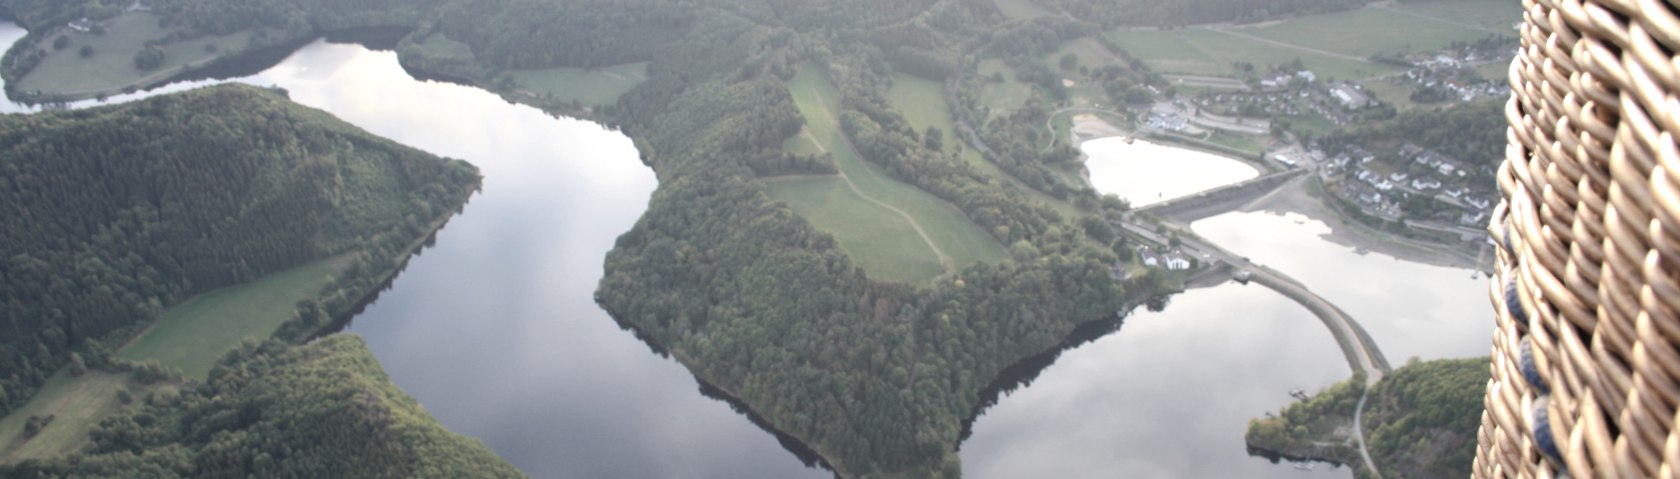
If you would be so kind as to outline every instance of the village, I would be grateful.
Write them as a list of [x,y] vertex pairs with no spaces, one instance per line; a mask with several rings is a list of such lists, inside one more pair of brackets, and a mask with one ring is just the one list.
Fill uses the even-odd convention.
[[[1469,44],[1457,44],[1439,51],[1405,55],[1374,56],[1372,61],[1408,68],[1402,72],[1371,80],[1410,90],[1409,98],[1385,98],[1365,87],[1372,81],[1331,80],[1294,64],[1279,65],[1262,74],[1252,74],[1242,79],[1187,77],[1174,78],[1181,86],[1195,81],[1196,87],[1184,88],[1177,97],[1153,103],[1142,121],[1144,129],[1185,136],[1210,135],[1215,131],[1267,138],[1271,145],[1262,156],[1278,169],[1301,168],[1313,170],[1340,209],[1357,209],[1353,216],[1368,223],[1405,225],[1409,231],[1445,242],[1472,242],[1486,233],[1481,230],[1496,194],[1491,178],[1496,161],[1471,161],[1407,141],[1396,144],[1334,144],[1320,140],[1336,129],[1372,123],[1396,115],[1394,102],[1437,107],[1505,96],[1509,91],[1503,78],[1487,78],[1483,72],[1512,47],[1506,42],[1491,39]],[[1140,251],[1140,257],[1165,262],[1172,254]]]

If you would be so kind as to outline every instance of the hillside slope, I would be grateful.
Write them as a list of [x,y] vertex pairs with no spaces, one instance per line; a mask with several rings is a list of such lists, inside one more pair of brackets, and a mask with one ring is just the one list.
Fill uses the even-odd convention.
[[306,345],[291,346],[279,341],[247,342],[229,353],[213,371],[210,380],[194,388],[154,394],[132,413],[105,421],[94,433],[94,447],[88,452],[46,462],[27,462],[11,468],[0,468],[0,478],[77,477],[81,478],[278,477],[391,478],[525,477],[521,473],[488,450],[481,442],[446,431],[418,403],[395,386],[358,336],[334,335]]

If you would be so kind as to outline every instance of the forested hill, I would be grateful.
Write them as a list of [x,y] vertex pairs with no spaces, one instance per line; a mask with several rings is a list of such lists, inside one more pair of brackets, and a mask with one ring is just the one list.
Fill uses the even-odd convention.
[[[442,220],[455,213],[480,183],[476,169],[465,162],[444,159],[373,136],[324,113],[291,103],[282,92],[231,84],[120,105],[63,112],[0,116],[0,299],[0,414],[22,403],[76,351],[108,351],[157,318],[163,310],[195,294],[251,280],[313,260],[338,256],[349,264],[320,296],[326,312],[348,309]],[[320,325],[294,324],[294,335]]]
[[[1474,458],[1476,436],[1483,410],[1484,389],[1490,374],[1488,357],[1420,362],[1414,361],[1388,375],[1370,390],[1362,419],[1367,447],[1384,478],[1428,478],[1463,477],[1469,474]],[[1289,406],[1277,415],[1251,421],[1246,437],[1250,448],[1301,458],[1328,460],[1349,464],[1364,464],[1350,434],[1354,411],[1362,392],[1363,377],[1357,377]]]
[[515,478],[524,475],[476,441],[445,430],[418,403],[392,384],[363,341],[357,336],[335,335],[301,346],[289,346],[280,341],[248,342],[233,350],[212,370],[210,380],[195,387],[154,393],[127,414],[107,420],[93,432],[94,442],[88,451],[45,462],[27,462],[8,468],[0,467],[0,477],[23,479],[67,477],[86,478],[174,478],[197,477],[317,478]]

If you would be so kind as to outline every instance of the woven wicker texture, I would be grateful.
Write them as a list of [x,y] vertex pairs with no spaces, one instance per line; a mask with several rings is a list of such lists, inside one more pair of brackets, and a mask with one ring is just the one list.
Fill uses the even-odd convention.
[[1509,146],[1498,179],[1506,200],[1496,208],[1490,231],[1499,248],[1499,269],[1489,289],[1497,313],[1492,368],[1474,472],[1477,478],[1518,477],[1680,477],[1680,439],[1676,407],[1680,400],[1680,278],[1680,155],[1673,135],[1680,130],[1680,60],[1673,54],[1680,45],[1680,9],[1673,0],[1523,0],[1522,45],[1508,73],[1515,94],[1507,107]]

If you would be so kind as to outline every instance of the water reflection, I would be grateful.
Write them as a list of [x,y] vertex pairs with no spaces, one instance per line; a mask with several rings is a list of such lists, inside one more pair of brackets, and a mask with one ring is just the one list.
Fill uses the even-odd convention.
[[1360,254],[1355,249],[1330,242],[1323,237],[1332,231],[1328,225],[1298,214],[1234,213],[1202,220],[1191,225],[1196,233],[1227,249],[1290,275],[1358,319],[1393,365],[1398,366],[1411,357],[1431,359],[1483,356],[1488,354],[1493,325],[1487,298],[1486,279],[1472,279],[1472,270],[1432,266],[1377,253]]
[[691,375],[677,363],[656,356],[597,307],[592,298],[606,252],[643,211],[656,182],[626,137],[589,122],[551,118],[532,108],[512,105],[487,92],[455,85],[414,81],[397,65],[394,53],[368,51],[360,46],[310,44],[277,67],[242,81],[283,86],[299,103],[327,110],[378,135],[442,155],[467,159],[485,173],[484,191],[438,235],[437,246],[416,257],[391,289],[352,322],[348,330],[364,335],[394,380],[454,431],[483,439],[489,447],[535,477],[825,477],[779,447],[775,438],[745,421],[726,404],[703,396]]
[[1262,287],[1231,284],[1177,295],[1164,312],[1134,311],[1119,332],[1064,353],[1028,387],[1010,394],[976,420],[974,434],[961,448],[966,478],[1056,477],[1061,478],[1133,477],[1148,478],[1219,477],[1285,478],[1302,477],[1352,477],[1348,469],[1319,465],[1311,472],[1276,466],[1266,459],[1248,456],[1242,437],[1249,419],[1288,405],[1290,388],[1318,389],[1348,377],[1349,371],[1329,332],[1304,308]]
[[[1031,386],[1008,394],[972,422],[973,435],[962,447],[965,471],[969,477],[1109,477],[1120,471],[1129,477],[1351,477],[1351,470],[1322,464],[1309,471],[1274,465],[1266,458],[1250,456],[1242,439],[1249,419],[1277,410],[1290,402],[1289,389],[1319,390],[1351,375],[1339,349],[1322,323],[1303,307],[1268,289],[1232,284],[1180,294],[1164,312],[1134,312],[1119,332],[1067,351],[1039,366]],[[1471,279],[1471,270],[1430,266],[1378,254],[1362,254],[1327,240],[1328,226],[1296,214],[1231,213],[1195,222],[1194,231],[1218,245],[1293,276],[1359,319],[1395,365],[1414,355],[1425,359],[1486,355],[1491,332],[1483,280]],[[1116,140],[1087,143],[1093,184],[1100,190],[1147,204],[1154,192],[1166,190],[1168,198],[1252,177],[1253,169],[1232,160],[1213,157],[1203,169],[1176,163],[1149,163],[1140,155],[1103,157]]]
[[[655,354],[595,305],[592,296],[613,241],[641,215],[656,184],[628,138],[590,122],[553,118],[535,109],[513,105],[486,91],[450,84],[417,81],[401,69],[394,53],[314,40],[274,66],[231,65],[228,74],[250,74],[229,80],[205,79],[173,83],[154,90],[65,105],[78,108],[120,102],[227,81],[282,87],[299,103],[327,111],[375,134],[437,154],[470,161],[485,174],[484,189],[434,240],[374,303],[352,321],[347,330],[364,336],[392,379],[453,431],[483,440],[491,449],[533,477],[830,477],[779,446],[777,439],[705,392],[683,366]],[[0,41],[8,45],[26,34],[13,23],[0,23]],[[41,108],[2,102],[0,112],[37,112]]]
[[1168,200],[1224,185],[1258,177],[1258,170],[1248,164],[1210,153],[1140,141],[1129,143],[1121,138],[1108,138],[1084,142],[1080,148],[1089,156],[1085,164],[1092,184],[1099,192],[1116,194],[1136,207]]

